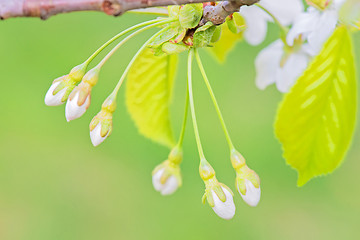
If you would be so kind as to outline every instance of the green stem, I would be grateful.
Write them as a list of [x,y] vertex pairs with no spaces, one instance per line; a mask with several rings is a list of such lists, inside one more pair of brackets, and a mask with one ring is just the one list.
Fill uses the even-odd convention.
[[187,123],[188,110],[189,106],[189,97],[188,88],[187,86],[186,99],[185,104],[185,108],[183,120],[182,127],[179,139],[177,146],[181,148],[182,148],[185,132],[186,127]]
[[286,36],[289,30],[284,26],[282,25],[278,19],[278,18],[274,17],[276,16],[274,15],[267,9],[260,4],[258,3],[254,4],[257,6],[267,13],[274,21],[279,27],[281,31],[281,39],[287,47],[288,45],[286,41]]
[[207,76],[201,60],[198,52],[196,48],[195,50],[195,56],[200,70],[212,100],[217,113],[219,119],[221,123],[224,133],[230,149],[230,151],[234,149],[234,146],[231,139],[226,125],[219,106],[212,88]]
[[138,57],[143,51],[151,41],[152,41],[158,36],[169,29],[169,27],[166,27],[155,34],[142,45],[142,46],[133,57],[128,65],[125,70],[112,93],[111,92],[110,98],[115,99],[120,88],[125,79],[133,64],[136,60]]
[[139,28],[152,24],[156,23],[160,21],[165,21],[162,19],[155,19],[157,20],[153,20],[141,23],[133,26],[121,32],[109,40],[105,43],[90,56],[85,62],[85,64],[89,64],[95,57],[99,55],[99,53],[116,40],[126,34],[138,28]]
[[132,38],[137,35],[147,30],[155,27],[161,25],[166,24],[170,22],[172,22],[172,20],[163,20],[158,22],[147,26],[142,28],[131,34],[125,38],[114,47],[101,61],[101,62],[95,67],[100,69],[109,59],[119,48]]
[[199,154],[201,162],[202,161],[206,161],[205,158],[199,134],[196,117],[195,110],[193,94],[192,83],[192,65],[193,55],[194,53],[192,49],[189,51],[188,60],[188,88],[190,107],[192,117],[194,132],[198,149]]

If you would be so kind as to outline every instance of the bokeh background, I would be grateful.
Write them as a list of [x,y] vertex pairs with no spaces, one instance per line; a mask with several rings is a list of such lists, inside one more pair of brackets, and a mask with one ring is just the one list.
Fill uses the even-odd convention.
[[[201,51],[206,67],[236,146],[246,157],[249,165],[258,172],[262,180],[262,200],[257,208],[251,208],[244,204],[237,193],[235,198],[237,213],[233,220],[225,221],[216,216],[209,206],[201,203],[204,187],[198,173],[198,156],[190,122],[185,141],[185,154],[182,166],[184,185],[174,196],[164,197],[154,191],[151,181],[151,170],[167,157],[168,150],[140,136],[126,111],[124,103],[124,89],[122,89],[115,118],[115,128],[111,137],[96,149],[92,146],[89,137],[88,125],[92,117],[99,111],[101,103],[112,90],[127,63],[140,45],[152,31],[137,38],[119,51],[104,68],[98,86],[94,89],[91,108],[81,119],[67,124],[64,114],[64,106],[47,108],[42,100],[53,79],[65,74],[74,66],[82,62],[101,44],[120,31],[131,25],[152,18],[128,13],[116,19],[100,13],[72,13],[51,18],[46,21],[35,19],[10,19],[0,23],[0,233],[0,240],[37,240],[190,239],[359,239],[360,213],[360,160],[360,135],[357,131],[350,151],[342,166],[331,175],[313,180],[302,188],[296,187],[296,172],[286,165],[281,152],[281,147],[273,134],[273,123],[277,107],[282,96],[273,86],[262,92],[256,88],[254,82],[254,59],[260,50],[276,38],[277,28],[270,26],[270,35],[264,44],[258,47],[251,47],[245,43],[239,44],[230,55],[226,64],[219,65],[207,51]],[[196,69],[195,78],[195,98],[200,129],[206,155],[216,170],[219,180],[234,188],[234,173],[231,167],[226,143],[206,89]],[[182,117],[186,84],[184,55],[177,78],[172,110],[175,134],[178,134]],[[360,68],[360,34],[354,37],[356,47],[358,67]]]

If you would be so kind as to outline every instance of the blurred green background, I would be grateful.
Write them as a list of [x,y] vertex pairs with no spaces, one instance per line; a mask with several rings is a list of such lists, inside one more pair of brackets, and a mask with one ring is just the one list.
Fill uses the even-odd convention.
[[[170,239],[359,239],[360,207],[359,169],[360,135],[358,130],[352,147],[343,165],[334,174],[313,180],[302,188],[296,188],[296,172],[286,165],[281,155],[281,148],[273,133],[273,122],[277,107],[282,95],[273,87],[263,91],[256,89],[254,81],[254,60],[259,50],[276,38],[277,30],[272,26],[267,41],[259,47],[250,47],[245,43],[239,44],[229,57],[225,65],[220,65],[205,51],[201,51],[206,67],[236,146],[246,157],[249,165],[258,172],[262,180],[262,200],[257,208],[251,208],[244,204],[237,193],[235,199],[237,214],[233,220],[225,221],[216,216],[209,206],[201,203],[204,187],[198,173],[198,156],[190,122],[185,141],[185,154],[182,168],[184,184],[173,196],[163,197],[153,189],[151,181],[151,170],[167,157],[168,150],[146,139],[139,135],[124,106],[124,88],[118,101],[119,106],[115,116],[115,128],[111,137],[96,149],[92,146],[89,137],[88,125],[92,117],[99,111],[101,103],[112,90],[129,60],[151,31],[128,43],[104,68],[98,86],[94,89],[91,108],[81,119],[67,124],[64,114],[64,106],[52,108],[44,105],[43,99],[53,79],[65,74],[74,66],[82,62],[101,44],[120,31],[131,25],[152,18],[148,16],[129,14],[116,18],[99,13],[72,13],[51,18],[45,22],[35,19],[10,19],[0,23],[0,108],[0,240],[31,240]],[[201,135],[207,157],[217,171],[218,179],[234,189],[234,173],[230,164],[227,146],[208,94],[198,72],[195,67],[195,98]],[[172,111],[175,133],[178,134],[182,118],[186,81],[184,55],[178,74]],[[360,59],[360,35],[354,36],[358,64]]]

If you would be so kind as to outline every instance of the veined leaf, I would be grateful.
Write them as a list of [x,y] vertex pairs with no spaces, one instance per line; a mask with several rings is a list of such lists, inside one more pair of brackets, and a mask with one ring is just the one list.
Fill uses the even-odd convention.
[[188,29],[196,27],[199,23],[203,14],[203,4],[201,3],[197,3],[199,4],[187,4],[181,7],[179,15],[179,20],[182,27]]
[[312,178],[318,176],[330,173],[341,164],[350,145],[353,136],[356,118],[357,93],[354,60],[351,37],[349,31],[345,26],[340,26],[326,43],[323,49],[291,90],[285,97],[279,109],[275,126],[276,134],[283,146],[284,156],[288,164],[297,170],[299,175],[298,186],[302,186]]
[[177,55],[172,55],[154,56],[153,52],[149,49],[146,49],[137,59],[129,72],[126,93],[126,102],[128,110],[141,134],[159,143],[170,147],[174,147],[174,141],[170,121],[169,107],[171,99],[173,85],[177,64]]
[[243,33],[235,34],[229,30],[227,24],[224,24],[220,26],[222,27],[221,36],[219,40],[220,41],[215,42],[211,48],[208,48],[214,55],[219,62],[223,63],[226,59],[227,56],[230,52],[236,45],[237,43],[243,39]]

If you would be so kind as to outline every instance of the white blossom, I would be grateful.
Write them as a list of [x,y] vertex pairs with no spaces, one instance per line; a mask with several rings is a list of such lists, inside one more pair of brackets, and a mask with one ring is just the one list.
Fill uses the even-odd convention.
[[296,19],[293,25],[288,34],[287,39],[287,43],[292,46],[295,40],[301,36],[303,40],[307,40],[310,47],[311,47],[312,55],[316,55],[321,49],[326,40],[329,38],[334,31],[338,22],[340,9],[345,0],[334,0],[323,10],[318,9],[314,7],[309,7],[307,11],[299,15]]
[[309,53],[308,47],[306,44],[302,44],[298,49],[291,50],[288,52],[285,51],[285,45],[281,40],[277,40],[266,48],[261,51],[257,57],[255,61],[256,71],[256,84],[259,89],[264,89],[271,84],[275,83],[279,91],[284,92],[288,92],[293,85],[307,67],[311,57]]
[[[252,45],[257,45],[263,42],[266,36],[267,32],[267,22],[273,22],[273,20],[269,14],[268,14],[262,9],[255,5],[250,6],[245,6],[241,7],[240,13],[245,19],[246,24],[247,28],[244,33],[245,40]],[[303,4],[301,0],[263,0],[259,2],[259,3],[278,19],[281,24],[285,26],[291,25],[295,21],[296,17],[302,13],[304,8]]]
[[212,208],[215,213],[220,217],[224,219],[229,220],[233,218],[234,217],[236,208],[234,203],[232,194],[225,188],[221,186],[226,198],[226,202],[222,202],[213,190],[211,190],[212,198],[213,196],[214,204],[215,206]]
[[258,204],[260,200],[261,195],[261,191],[260,187],[258,188],[255,187],[252,182],[247,179],[245,179],[246,193],[243,195],[239,189],[238,190],[243,199],[249,206],[256,207]]

